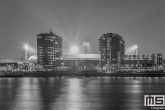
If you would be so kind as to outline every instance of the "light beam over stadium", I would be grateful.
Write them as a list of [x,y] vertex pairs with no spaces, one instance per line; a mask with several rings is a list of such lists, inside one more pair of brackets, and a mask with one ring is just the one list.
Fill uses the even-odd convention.
[[72,47],[71,48],[71,54],[75,54],[79,51],[78,47],[74,46]]
[[28,48],[27,44],[26,46],[25,44],[25,50],[29,49]]
[[134,45],[126,49],[126,54],[136,54],[137,56],[138,52],[137,50],[138,46],[136,45]]

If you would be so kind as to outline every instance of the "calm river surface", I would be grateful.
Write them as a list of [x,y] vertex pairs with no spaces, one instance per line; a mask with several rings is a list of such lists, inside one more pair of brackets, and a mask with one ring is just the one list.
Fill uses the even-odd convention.
[[165,95],[165,78],[161,77],[162,78],[124,78],[126,77],[121,78],[115,77],[97,78],[68,78],[63,78],[0,78],[0,110],[19,110],[17,109],[24,110],[151,110],[151,107],[144,107],[144,96],[149,94],[154,95]]

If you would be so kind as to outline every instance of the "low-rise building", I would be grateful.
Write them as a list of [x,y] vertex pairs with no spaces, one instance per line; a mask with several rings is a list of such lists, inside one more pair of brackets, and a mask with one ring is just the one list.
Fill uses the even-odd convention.
[[121,66],[121,70],[130,71],[128,70],[133,70],[146,71],[157,70],[161,70],[163,69],[162,60],[162,54],[153,54],[149,55],[125,55],[124,58],[124,64],[122,68]]

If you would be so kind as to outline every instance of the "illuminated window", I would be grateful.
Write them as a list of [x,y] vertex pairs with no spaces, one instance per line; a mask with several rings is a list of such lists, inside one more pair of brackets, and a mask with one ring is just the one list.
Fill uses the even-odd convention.
[[38,36],[38,38],[42,38],[42,36]]
[[102,59],[102,61],[107,61],[104,59]]

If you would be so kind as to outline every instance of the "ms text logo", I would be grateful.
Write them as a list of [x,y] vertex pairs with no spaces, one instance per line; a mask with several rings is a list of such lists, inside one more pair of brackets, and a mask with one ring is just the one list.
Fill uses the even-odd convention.
[[165,106],[165,95],[144,95],[144,106]]

